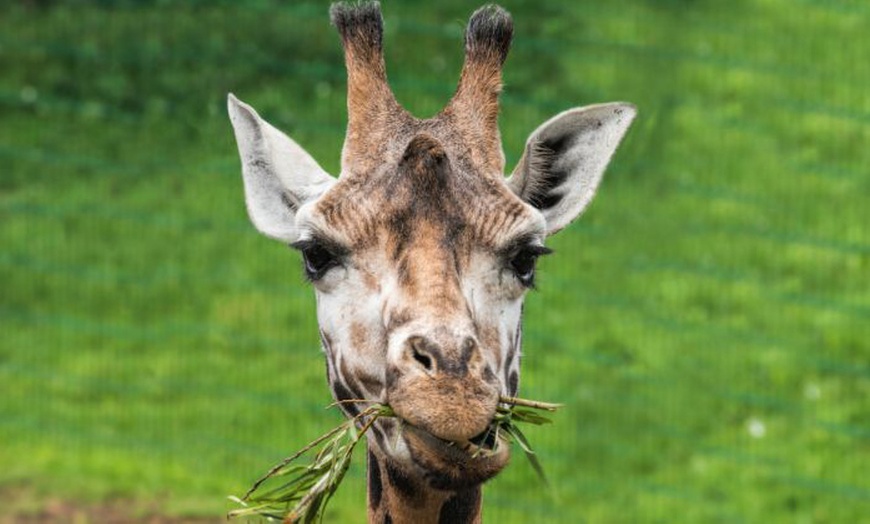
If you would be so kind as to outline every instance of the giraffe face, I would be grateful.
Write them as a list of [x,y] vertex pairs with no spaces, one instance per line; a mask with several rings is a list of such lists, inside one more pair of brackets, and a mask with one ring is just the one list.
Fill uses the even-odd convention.
[[[410,140],[397,163],[378,174],[345,178],[297,215],[300,239],[293,243],[302,253],[306,274],[314,287],[330,386],[337,400],[361,399],[390,404],[401,423],[389,422],[376,425],[374,440],[384,454],[442,486],[486,480],[507,462],[507,447],[490,441],[488,452],[471,459],[478,446],[471,442],[484,433],[494,415],[499,396],[515,395],[518,387],[522,302],[526,292],[534,283],[535,259],[548,251],[542,246],[547,226],[541,213],[515,196],[501,180],[482,175],[449,148],[450,138],[446,130],[442,141],[425,132]],[[352,404],[342,404],[349,417],[361,409]],[[462,458],[463,475],[450,468]]]
[[[348,75],[348,128],[342,155],[342,173],[337,180],[325,172],[298,144],[260,118],[252,108],[229,95],[228,107],[241,157],[247,209],[252,222],[263,234],[291,245],[302,253],[305,271],[314,288],[330,387],[337,400],[359,399],[390,404],[398,417],[377,420],[370,443],[385,461],[388,476],[424,478],[434,489],[456,489],[476,485],[497,473],[508,461],[508,447],[481,439],[502,395],[515,395],[518,389],[522,304],[525,293],[533,285],[536,259],[547,252],[543,238],[562,229],[589,205],[611,157],[634,117],[635,107],[621,102],[568,110],[547,121],[531,134],[518,165],[507,179],[497,122],[501,72],[511,41],[513,23],[505,10],[491,4],[472,14],[465,37],[466,59],[456,93],[445,109],[431,119],[416,119],[397,104],[387,83],[382,51],[383,23],[377,2],[333,5],[332,21],[341,35]],[[361,412],[358,404],[341,404],[350,417]]]

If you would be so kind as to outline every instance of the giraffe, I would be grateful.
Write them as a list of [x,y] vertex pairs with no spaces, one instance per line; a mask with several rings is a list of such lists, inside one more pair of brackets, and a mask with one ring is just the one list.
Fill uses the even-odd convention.
[[[398,104],[388,84],[383,54],[383,22],[378,2],[332,4],[329,17],[341,36],[347,72],[348,122],[338,178],[326,173],[300,145],[261,118],[251,107],[228,94],[228,108],[241,158],[246,205],[251,222],[263,234],[301,251],[304,274],[314,289],[317,315],[329,386],[335,400],[362,399],[389,404],[398,417],[378,419],[367,436],[367,514],[369,523],[481,522],[481,485],[504,468],[510,458],[507,443],[483,437],[502,396],[516,396],[519,386],[523,299],[535,282],[536,259],[550,252],[543,240],[564,228],[587,207],[614,152],[636,114],[633,104],[609,103],[570,109],[548,120],[530,134],[518,164],[507,178],[497,121],[503,66],[512,40],[513,22],[503,8],[491,4],[473,12],[465,31],[465,60],[454,96],[440,113],[429,119],[417,119]],[[360,406],[345,402],[340,408],[350,417],[360,414]]]

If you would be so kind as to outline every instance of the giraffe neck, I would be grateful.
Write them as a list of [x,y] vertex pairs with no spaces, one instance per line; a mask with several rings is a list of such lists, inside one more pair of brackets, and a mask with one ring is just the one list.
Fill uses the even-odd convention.
[[368,523],[373,524],[440,524],[444,523],[459,524],[479,524],[481,520],[481,485],[455,492],[435,490],[427,485],[420,479],[413,478],[391,465],[389,461],[381,458],[377,452],[369,448],[367,465],[368,469]]

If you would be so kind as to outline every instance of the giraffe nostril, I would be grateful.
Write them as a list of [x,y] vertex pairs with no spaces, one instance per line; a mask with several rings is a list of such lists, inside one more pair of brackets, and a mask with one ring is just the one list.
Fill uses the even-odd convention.
[[411,353],[414,360],[420,364],[427,372],[431,372],[433,369],[433,359],[430,350],[427,346],[427,341],[421,337],[415,337],[411,339],[410,344]]
[[431,371],[432,365],[432,359],[427,355],[418,351],[415,347],[413,353],[413,358],[424,367],[427,371]]

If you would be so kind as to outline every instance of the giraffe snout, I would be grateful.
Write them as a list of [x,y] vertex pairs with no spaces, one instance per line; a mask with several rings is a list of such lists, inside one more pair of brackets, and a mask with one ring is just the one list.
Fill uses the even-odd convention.
[[498,381],[474,336],[446,336],[441,332],[428,335],[410,335],[403,341],[401,354],[387,368],[387,392],[388,402],[401,419],[442,439],[455,441],[466,440],[482,432],[492,420],[498,400]]
[[431,338],[424,336],[415,335],[408,338],[405,345],[405,358],[408,364],[421,369],[430,376],[445,375],[460,378],[472,373],[478,372],[484,363],[478,344],[475,338],[468,336],[463,338],[451,348],[439,343]]

